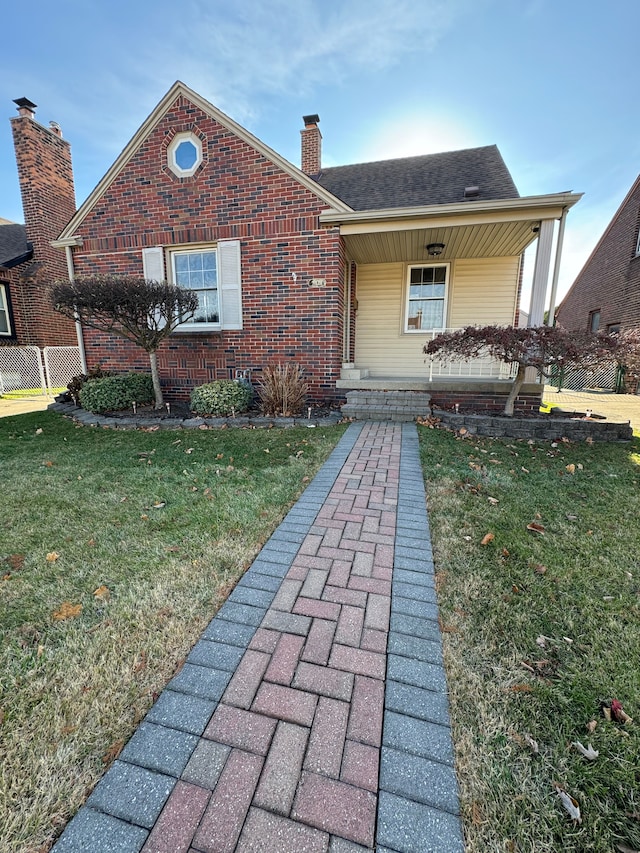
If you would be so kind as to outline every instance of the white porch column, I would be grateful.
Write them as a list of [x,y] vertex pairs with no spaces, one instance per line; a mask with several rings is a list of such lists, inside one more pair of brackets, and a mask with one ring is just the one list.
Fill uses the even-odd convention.
[[547,292],[554,227],[554,219],[541,221],[533,276],[530,307],[529,326],[541,326],[543,323]]

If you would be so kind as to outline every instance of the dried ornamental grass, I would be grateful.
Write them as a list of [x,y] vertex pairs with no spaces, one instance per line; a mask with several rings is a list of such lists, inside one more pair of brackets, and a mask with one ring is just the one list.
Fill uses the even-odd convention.
[[308,390],[308,385],[304,378],[304,371],[299,365],[292,363],[267,366],[264,370],[261,381],[257,388],[262,410],[265,415],[274,415],[291,416],[301,413],[304,407]]

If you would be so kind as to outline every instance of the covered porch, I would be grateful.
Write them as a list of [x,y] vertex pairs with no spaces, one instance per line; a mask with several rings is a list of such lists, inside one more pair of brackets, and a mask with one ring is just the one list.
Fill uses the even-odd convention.
[[[551,195],[433,205],[427,207],[349,212],[327,211],[319,217],[325,225],[338,226],[344,243],[348,272],[346,279],[342,371],[335,388],[345,391],[390,391],[425,392],[442,401],[486,397],[489,404],[506,394],[513,374],[511,366],[485,358],[462,362],[443,362],[424,356],[423,345],[439,333],[470,326],[517,324],[523,276],[522,260],[525,249],[537,240],[531,287],[528,326],[542,325],[547,302],[555,298],[566,213],[582,197],[578,194],[563,193]],[[535,391],[538,401],[542,388],[532,375],[526,396]]]

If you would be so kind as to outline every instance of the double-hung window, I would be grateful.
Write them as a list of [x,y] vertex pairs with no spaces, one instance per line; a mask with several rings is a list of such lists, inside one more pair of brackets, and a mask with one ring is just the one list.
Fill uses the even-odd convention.
[[407,300],[405,328],[405,332],[423,332],[428,330],[443,329],[446,323],[446,304],[448,280],[448,264],[436,264],[424,266],[409,266],[409,279],[407,289]]
[[9,336],[12,334],[11,329],[6,291],[4,285],[0,284],[0,335]]
[[199,305],[193,318],[185,320],[185,325],[214,324],[220,324],[220,312],[218,284],[217,253],[215,249],[209,248],[200,250],[188,250],[172,251],[170,254],[172,266],[172,278],[175,283],[185,288],[193,290],[197,293]]
[[145,279],[156,281],[167,280],[176,285],[194,291],[198,297],[198,307],[192,319],[185,317],[177,328],[177,333],[202,333],[242,329],[242,303],[241,246],[238,240],[222,240],[214,244],[199,244],[165,247],[159,246],[142,249],[143,272]]

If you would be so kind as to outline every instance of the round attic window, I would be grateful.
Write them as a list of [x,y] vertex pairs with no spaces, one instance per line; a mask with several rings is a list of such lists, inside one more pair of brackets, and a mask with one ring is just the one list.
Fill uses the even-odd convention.
[[179,177],[188,177],[194,174],[202,162],[202,144],[200,139],[194,134],[190,132],[176,133],[176,135],[168,147],[167,152],[168,166],[175,175]]

